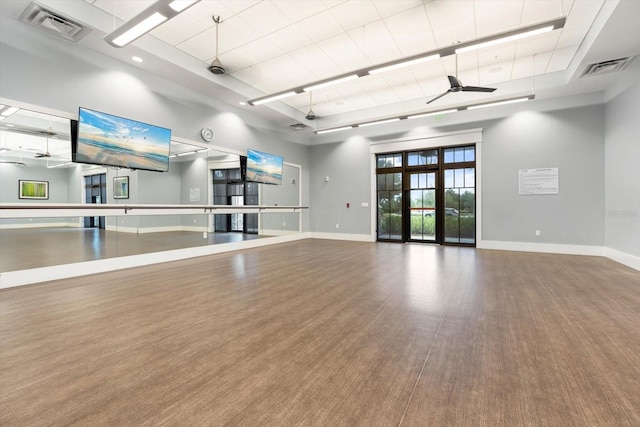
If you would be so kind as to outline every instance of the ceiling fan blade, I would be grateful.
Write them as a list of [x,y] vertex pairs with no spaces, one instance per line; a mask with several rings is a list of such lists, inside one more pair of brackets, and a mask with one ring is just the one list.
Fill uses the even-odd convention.
[[462,91],[475,92],[493,92],[497,89],[495,88],[480,87],[470,86],[464,86],[463,88],[462,86]]
[[429,104],[438,99],[446,95],[451,92],[451,90],[447,90],[447,91],[439,95],[427,102],[427,104]]
[[459,88],[463,87],[460,81],[454,76],[447,76],[450,84],[451,86],[451,88]]

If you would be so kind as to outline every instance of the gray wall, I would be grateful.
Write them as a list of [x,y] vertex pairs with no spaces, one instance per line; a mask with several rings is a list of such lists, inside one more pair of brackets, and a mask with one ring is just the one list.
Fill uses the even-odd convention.
[[[524,111],[503,119],[480,124],[484,128],[482,150],[482,202],[483,240],[585,245],[601,246],[604,242],[604,230],[601,213],[604,205],[604,125],[603,106],[599,105],[549,112]],[[533,168],[559,168],[559,195],[532,195],[522,196],[518,194],[518,170]],[[535,237],[535,230],[541,230],[541,236]]]
[[640,257],[640,101],[640,83],[636,83],[607,103],[605,110],[605,177],[606,181],[605,206],[603,213],[605,226],[605,246],[629,254]]
[[[371,226],[371,209],[375,208],[375,204],[371,204],[371,158],[369,145],[370,141],[364,137],[354,136],[343,142],[315,146],[311,148],[310,155],[313,160],[311,167],[310,195],[311,199],[311,227],[313,231],[325,233],[363,234],[370,234]],[[362,202],[368,202],[370,207],[362,208]],[[329,181],[325,183],[325,177],[329,177]],[[350,202],[350,208],[345,207]]]
[[[482,196],[483,240],[602,246],[604,242],[604,227],[602,219],[604,204],[604,105],[596,105],[543,112],[524,110],[501,119],[480,121],[459,125],[437,128],[438,132],[475,128],[483,128],[482,159]],[[360,207],[362,202],[367,200],[374,210],[376,205],[371,201],[369,144],[374,139],[355,136],[341,142],[311,147],[311,228],[318,232],[369,234],[371,225],[371,210]],[[518,191],[518,169],[558,167],[560,177],[560,191],[558,195],[519,196]],[[535,230],[541,230],[541,236],[535,237]],[[329,182],[324,182],[324,176],[329,176]],[[346,202],[351,202],[351,208],[346,208]]]

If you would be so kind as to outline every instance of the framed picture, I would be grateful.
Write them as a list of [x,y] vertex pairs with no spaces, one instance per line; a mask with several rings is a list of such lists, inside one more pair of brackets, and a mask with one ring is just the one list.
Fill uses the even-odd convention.
[[49,181],[44,181],[19,180],[19,199],[40,199],[45,200],[49,198]]
[[113,199],[129,199],[129,176],[123,176],[121,177],[113,177]]

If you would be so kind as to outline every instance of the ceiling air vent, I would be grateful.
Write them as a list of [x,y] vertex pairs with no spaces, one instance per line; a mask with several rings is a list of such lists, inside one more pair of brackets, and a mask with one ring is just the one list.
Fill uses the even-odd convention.
[[635,57],[627,57],[592,64],[588,65],[583,72],[580,77],[596,76],[613,72],[624,70],[633,59]]
[[63,16],[58,13],[50,11],[35,3],[31,3],[23,12],[20,17],[20,20],[50,33],[72,41],[76,42],[86,35],[91,30],[81,24]]
[[289,126],[291,129],[298,130],[303,130],[307,128],[308,128],[308,126],[302,123],[296,123]]

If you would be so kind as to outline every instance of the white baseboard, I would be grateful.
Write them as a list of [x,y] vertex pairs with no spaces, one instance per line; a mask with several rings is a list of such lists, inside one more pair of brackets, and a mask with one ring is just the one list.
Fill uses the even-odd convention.
[[493,241],[484,240],[477,245],[477,248],[485,249],[530,252],[550,253],[561,254],[597,256],[604,256],[603,247],[599,246],[578,245],[556,244],[521,242]]
[[374,242],[377,240],[370,235],[360,234],[329,233],[313,232],[309,234],[311,238],[321,239],[338,240],[354,241],[367,242]]
[[300,232],[296,230],[276,230],[265,229],[261,230],[260,235],[271,236],[282,236],[287,235],[300,234]]
[[21,229],[44,228],[56,228],[77,227],[77,224],[69,222],[58,222],[54,223],[12,223],[0,224],[0,229]]
[[179,231],[196,232],[202,233],[203,232],[207,232],[207,226],[175,226],[153,227],[131,227],[123,226],[107,225],[105,230],[110,231],[128,233],[139,234],[154,233]]
[[604,247],[604,256],[610,259],[619,263],[627,266],[636,270],[640,271],[640,257],[625,253],[608,247]]

